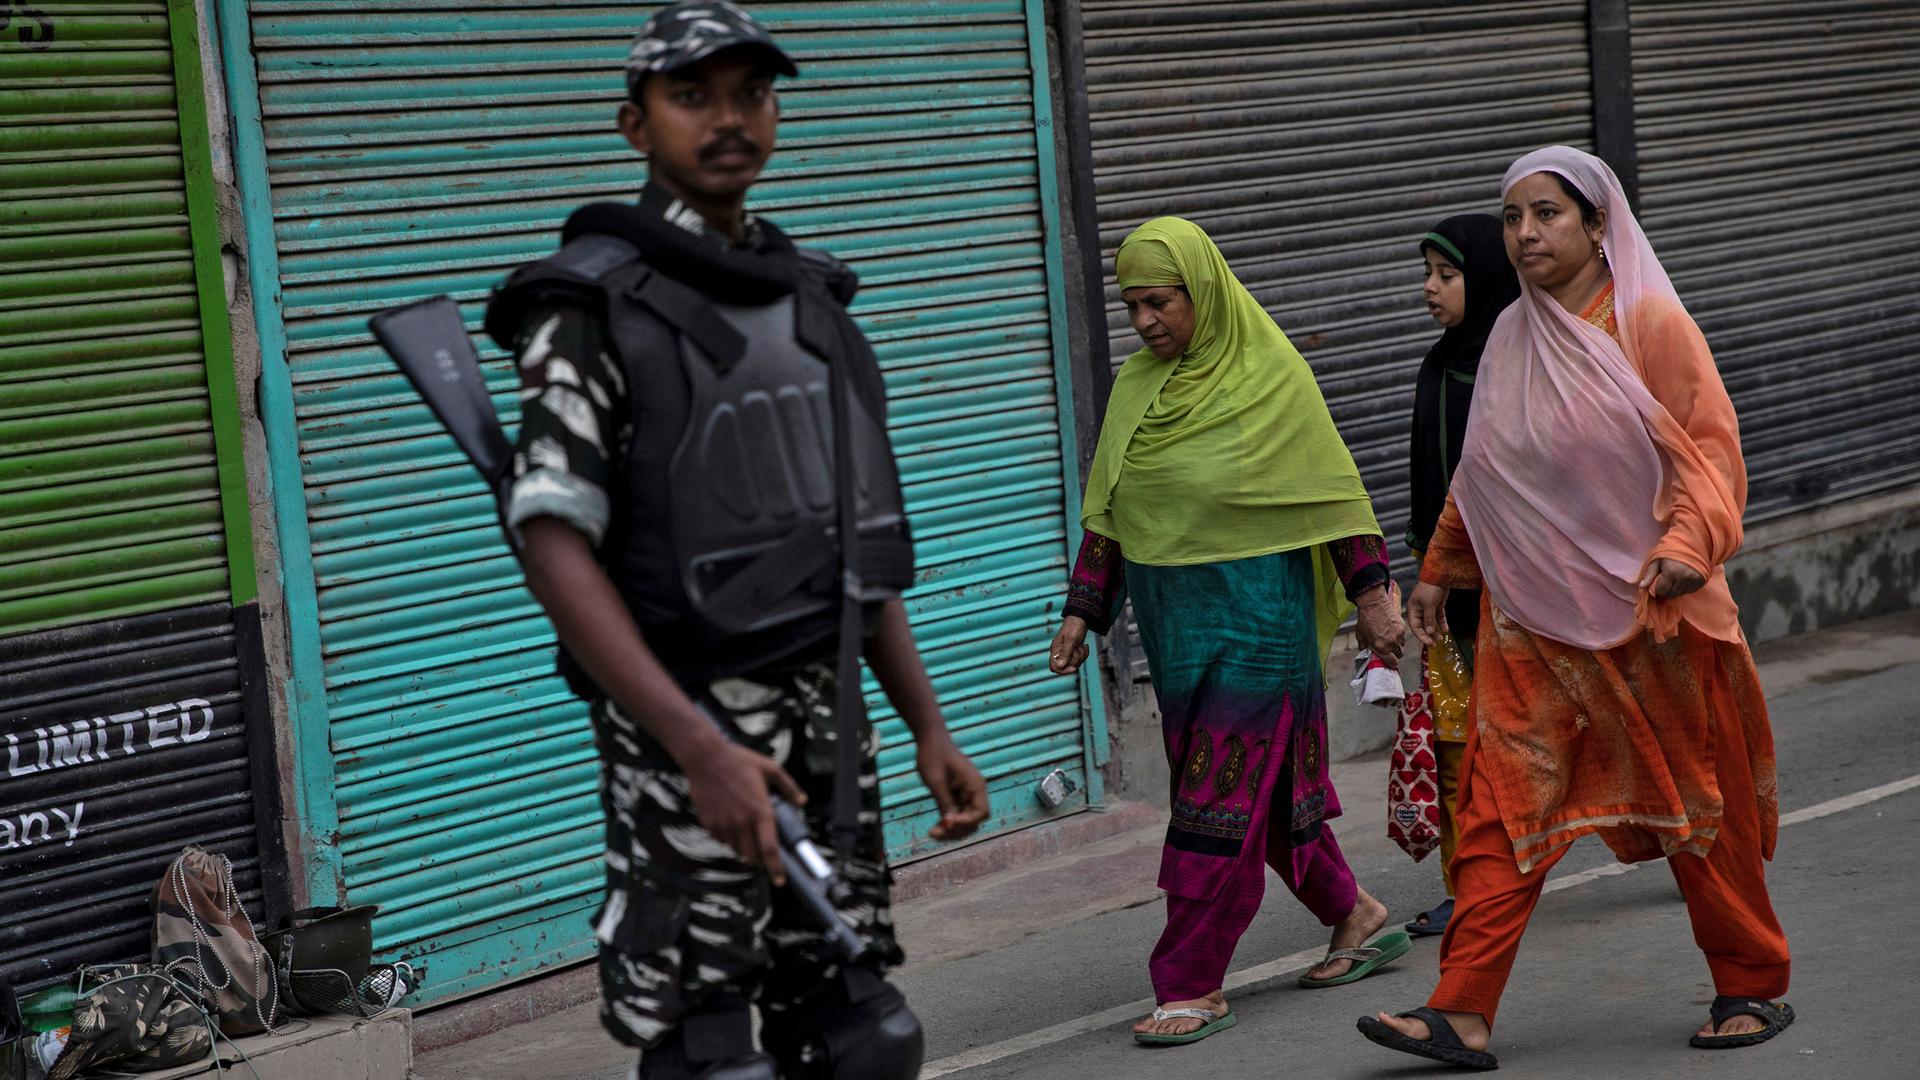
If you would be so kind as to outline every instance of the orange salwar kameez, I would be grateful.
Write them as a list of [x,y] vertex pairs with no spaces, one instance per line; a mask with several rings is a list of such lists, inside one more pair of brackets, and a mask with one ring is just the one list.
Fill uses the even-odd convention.
[[[1434,1009],[1482,1014],[1491,1025],[1522,935],[1550,869],[1577,837],[1597,832],[1623,863],[1666,857],[1686,898],[1695,934],[1720,995],[1778,998],[1788,987],[1788,944],[1765,891],[1763,862],[1773,854],[1779,816],[1774,755],[1768,713],[1746,641],[1714,638],[1686,621],[1663,643],[1650,630],[1614,648],[1589,651],[1534,634],[1503,615],[1485,594],[1476,644],[1472,715],[1459,808],[1461,835],[1453,867],[1457,907],[1442,944],[1440,982],[1427,1004]],[[1422,565],[1421,580],[1450,588],[1480,588],[1480,570],[1459,512],[1449,499]],[[1610,286],[1585,317],[1616,335]],[[1738,442],[1714,455],[1738,468]],[[1661,400],[1679,418],[1691,402]],[[1648,385],[1661,398],[1660,377]]]

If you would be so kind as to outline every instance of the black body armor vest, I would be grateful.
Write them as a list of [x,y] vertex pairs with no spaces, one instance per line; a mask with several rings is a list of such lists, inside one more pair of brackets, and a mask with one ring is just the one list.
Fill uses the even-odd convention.
[[[490,301],[486,329],[510,349],[532,303],[563,297],[604,316],[625,387],[633,434],[626,448],[610,447],[619,468],[610,526],[597,552],[654,652],[675,675],[690,680],[765,671],[801,661],[831,658],[841,601],[830,365],[844,365],[859,541],[850,565],[868,614],[912,584],[913,557],[899,478],[885,429],[885,398],[877,361],[843,308],[852,286],[851,271],[827,257],[786,248],[792,291],[746,290],[746,297],[718,296],[651,266],[628,239],[589,231],[568,242],[555,256],[517,269]],[[563,651],[560,670],[579,691],[589,683]]]

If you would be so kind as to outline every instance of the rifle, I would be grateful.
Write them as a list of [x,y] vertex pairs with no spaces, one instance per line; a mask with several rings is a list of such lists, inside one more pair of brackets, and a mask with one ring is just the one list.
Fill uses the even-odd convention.
[[[478,356],[455,302],[444,295],[378,313],[369,321],[372,332],[484,480],[501,507],[511,481],[512,445],[508,440],[487,391]],[[866,943],[834,906],[833,899],[844,897],[848,888],[813,842],[802,811],[770,791],[784,869],[790,886],[819,922],[832,946],[850,963],[860,961],[867,949]],[[701,704],[701,713],[725,735],[727,729]]]

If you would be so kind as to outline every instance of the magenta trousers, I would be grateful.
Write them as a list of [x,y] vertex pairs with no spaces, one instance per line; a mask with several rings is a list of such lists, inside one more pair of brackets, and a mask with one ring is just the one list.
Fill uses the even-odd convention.
[[1248,928],[1264,897],[1266,869],[1270,864],[1292,893],[1323,925],[1334,926],[1352,912],[1358,896],[1357,884],[1330,829],[1322,825],[1316,839],[1298,847],[1290,846],[1285,828],[1267,828],[1268,813],[1254,826],[1266,836],[1249,833],[1231,875],[1214,898],[1202,901],[1167,894],[1167,925],[1150,958],[1150,975],[1159,1003],[1198,999],[1220,989],[1239,939]]

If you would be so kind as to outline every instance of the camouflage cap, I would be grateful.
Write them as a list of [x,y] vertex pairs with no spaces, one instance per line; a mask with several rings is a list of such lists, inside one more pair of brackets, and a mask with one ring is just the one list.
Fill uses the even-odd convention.
[[672,72],[705,59],[725,49],[750,46],[768,55],[777,74],[793,76],[799,73],[791,58],[744,8],[725,0],[682,0],[658,11],[645,25],[633,43],[625,65],[629,90],[633,92],[647,75]]

